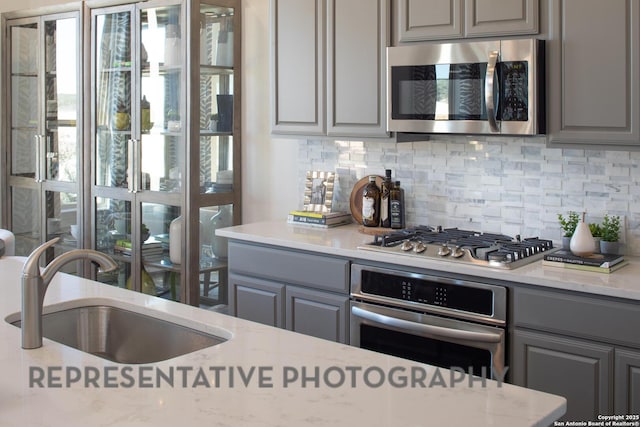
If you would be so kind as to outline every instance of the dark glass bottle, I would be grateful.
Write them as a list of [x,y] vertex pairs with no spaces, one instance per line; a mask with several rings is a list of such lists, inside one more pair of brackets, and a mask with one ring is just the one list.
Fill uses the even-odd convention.
[[396,229],[401,229],[405,227],[405,217],[404,194],[404,190],[400,186],[400,181],[396,181],[391,190],[390,195],[390,218],[391,228]]
[[364,187],[362,195],[362,222],[364,226],[373,227],[377,227],[380,222],[380,206],[381,192],[375,182],[376,178],[375,176],[369,176],[369,183]]
[[385,171],[385,178],[381,185],[381,193],[380,216],[380,226],[389,228],[391,226],[390,213],[390,192],[393,185],[391,178],[391,170],[387,169]]

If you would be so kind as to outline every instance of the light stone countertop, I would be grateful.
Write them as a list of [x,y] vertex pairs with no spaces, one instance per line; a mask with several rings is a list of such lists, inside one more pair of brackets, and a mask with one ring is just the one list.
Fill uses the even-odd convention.
[[627,256],[629,264],[610,274],[576,270],[545,266],[539,261],[511,270],[500,269],[435,259],[420,258],[356,249],[360,245],[372,242],[373,236],[358,231],[359,225],[353,224],[327,229],[289,224],[284,221],[272,221],[241,225],[217,230],[216,234],[228,238],[315,252],[323,254],[365,260],[474,276],[480,279],[487,278],[525,284],[634,300],[640,301],[640,258]]
[[[59,309],[77,304],[105,303],[143,312],[187,326],[229,338],[225,343],[158,363],[143,365],[123,365],[107,361],[46,339],[41,349],[21,350],[20,330],[4,320],[20,310],[20,276],[24,258],[6,257],[0,259],[3,293],[0,303],[1,318],[0,327],[0,425],[4,427],[83,426],[306,426],[414,426],[437,425],[511,426],[548,425],[565,413],[566,401],[561,397],[487,380],[484,388],[481,383],[464,384],[451,381],[450,371],[250,322],[225,315],[59,273],[54,277],[45,298],[45,307],[54,305]],[[293,380],[293,374],[312,376],[316,369],[323,375],[354,372],[341,386],[337,386],[340,377],[329,376],[315,387],[311,380],[304,388],[300,380]],[[400,374],[411,377],[410,373],[426,374],[425,386],[402,386]],[[166,373],[176,372],[172,387],[164,380],[158,388],[154,380],[159,371]],[[46,371],[44,384],[52,387],[30,387],[30,375]],[[377,381],[376,372],[381,372],[387,378],[379,388],[371,386]],[[83,379],[67,387],[65,378],[76,379],[79,371]],[[373,374],[365,383],[364,370]],[[219,383],[215,378],[215,370],[221,371]],[[245,386],[240,371],[248,378]],[[98,382],[90,381],[98,372]],[[350,387],[352,377],[357,386]],[[253,377],[247,377],[253,367]]]

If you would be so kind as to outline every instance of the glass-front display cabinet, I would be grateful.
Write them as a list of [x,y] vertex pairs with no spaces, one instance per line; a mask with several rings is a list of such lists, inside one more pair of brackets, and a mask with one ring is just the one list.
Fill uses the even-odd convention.
[[[82,83],[82,25],[80,9],[32,17],[27,13],[9,13],[4,26],[6,37],[3,52],[3,114],[3,171],[2,206],[3,226],[16,234],[16,255],[26,256],[41,243],[59,237],[58,243],[42,258],[43,264],[63,252],[82,246],[82,235],[79,225],[82,221],[82,139],[83,132],[82,111],[83,96]],[[81,263],[68,265],[65,272],[80,273]]]
[[215,236],[215,229],[240,222],[239,104],[239,40],[240,18],[239,1],[151,1],[104,7],[104,0],[94,9],[88,0],[91,20],[91,111],[90,115],[91,177],[86,215],[92,219],[83,230],[91,236],[92,247],[115,257],[120,269],[108,274],[98,274],[97,279],[106,283],[195,305],[213,305],[226,302],[226,242]]

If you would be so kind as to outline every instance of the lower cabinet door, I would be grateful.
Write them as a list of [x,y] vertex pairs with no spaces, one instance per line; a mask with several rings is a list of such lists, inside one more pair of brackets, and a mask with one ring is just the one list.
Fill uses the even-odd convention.
[[640,351],[624,350],[616,349],[615,354],[615,414],[640,414]]
[[342,343],[348,343],[348,320],[349,310],[348,306],[349,298],[345,295],[339,295],[291,286],[286,287],[286,328],[293,331]]
[[612,389],[613,347],[587,341],[578,340],[550,334],[520,330],[516,329],[513,334],[512,349],[511,377],[514,384],[565,397],[567,401],[567,411],[562,420],[595,420],[599,414],[608,414],[612,412]]
[[240,318],[272,326],[279,327],[284,327],[284,308],[283,303],[285,286],[279,283],[238,275],[231,273],[229,276],[229,314],[233,315]]

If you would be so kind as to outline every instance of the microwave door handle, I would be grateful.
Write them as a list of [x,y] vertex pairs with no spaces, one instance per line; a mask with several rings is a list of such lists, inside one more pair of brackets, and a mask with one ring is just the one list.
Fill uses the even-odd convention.
[[487,333],[468,331],[437,326],[417,323],[380,314],[359,308],[354,306],[351,313],[356,316],[376,323],[395,327],[425,335],[446,338],[451,338],[469,341],[492,343],[496,343],[500,342],[502,338],[500,334],[496,333]]
[[490,51],[486,72],[485,85],[485,103],[489,125],[492,132],[498,133],[499,129],[495,118],[495,114],[494,91],[494,87],[498,87],[495,76],[495,71],[499,55],[499,51]]

